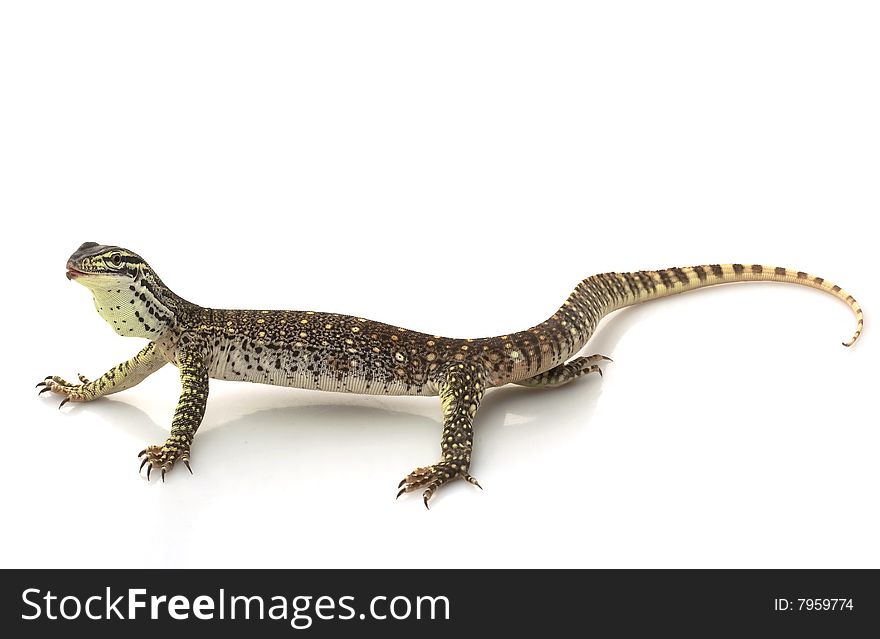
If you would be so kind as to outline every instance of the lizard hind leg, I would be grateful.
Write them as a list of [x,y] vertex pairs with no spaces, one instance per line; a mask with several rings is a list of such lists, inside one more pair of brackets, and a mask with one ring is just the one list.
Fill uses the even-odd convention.
[[473,442],[473,421],[484,392],[484,378],[478,365],[467,363],[455,363],[448,368],[441,384],[440,395],[442,403],[444,425],[441,444],[441,461],[430,466],[416,468],[399,483],[397,498],[403,494],[423,489],[423,501],[427,509],[430,499],[440,487],[454,480],[461,479],[481,488],[478,482],[469,472]]
[[591,373],[597,373],[602,377],[602,370],[598,365],[604,361],[613,361],[604,355],[595,354],[576,358],[567,363],[562,364],[535,376],[514,383],[518,385],[535,388],[553,388],[562,386]]

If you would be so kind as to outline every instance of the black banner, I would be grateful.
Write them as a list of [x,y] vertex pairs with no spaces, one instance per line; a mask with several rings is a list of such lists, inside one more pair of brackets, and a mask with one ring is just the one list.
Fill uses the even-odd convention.
[[516,570],[433,571],[419,570],[142,570],[28,570],[4,571],[2,589],[3,630],[15,637],[32,630],[40,635],[82,632],[91,636],[190,636],[193,632],[216,631],[220,624],[252,636],[335,636],[377,632],[385,636],[469,636],[483,629],[496,633],[539,633],[551,636],[604,629],[624,633],[646,630],[704,635],[735,630],[849,636],[858,630],[880,628],[880,585],[876,571],[832,570]]

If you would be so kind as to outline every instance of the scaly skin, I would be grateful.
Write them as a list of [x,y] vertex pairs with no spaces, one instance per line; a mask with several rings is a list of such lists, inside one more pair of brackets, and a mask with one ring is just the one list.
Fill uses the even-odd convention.
[[98,312],[119,335],[150,339],[149,345],[93,382],[80,376],[80,384],[72,384],[59,377],[48,377],[37,386],[65,397],[62,403],[88,401],[132,387],[169,361],[179,367],[182,390],[168,440],[141,451],[141,468],[161,470],[162,480],[178,461],[189,465],[191,444],[204,415],[209,378],[244,381],[318,390],[390,395],[439,395],[444,412],[440,462],[414,470],[399,483],[400,494],[422,489],[425,506],[438,488],[458,478],[480,486],[470,474],[474,418],[486,389],[511,383],[538,388],[557,387],[599,370],[602,354],[570,359],[582,349],[603,317],[619,308],[707,286],[740,281],[777,281],[809,286],[829,293],[848,303],[857,318],[856,332],[845,345],[853,345],[863,329],[863,313],[854,298],[835,284],[803,272],[758,265],[725,264],[595,275],[581,281],[559,310],[547,320],[527,330],[503,336],[475,339],[454,339],[420,333],[357,317],[308,311],[216,310],[191,304],[171,291],[139,255],[119,247],[85,243],[68,259],[68,277],[90,289]]

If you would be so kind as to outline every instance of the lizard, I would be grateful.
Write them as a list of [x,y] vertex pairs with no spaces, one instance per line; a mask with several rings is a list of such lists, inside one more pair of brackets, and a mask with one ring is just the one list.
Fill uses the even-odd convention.
[[526,330],[506,335],[472,339],[445,338],[349,315],[309,311],[211,309],[187,301],[169,289],[141,256],[122,247],[86,242],[67,261],[67,278],[90,289],[98,313],[118,335],[148,339],[148,345],[92,382],[80,374],[77,384],[54,375],[38,383],[40,394],[49,391],[64,396],[59,408],[68,402],[84,402],[132,388],[169,362],[178,368],[182,390],[165,443],[148,446],[137,455],[149,481],[152,469],[161,471],[162,481],[175,464],[182,463],[192,473],[190,462],[191,443],[204,417],[210,378],[243,381],[326,391],[390,395],[439,396],[442,408],[441,460],[414,470],[399,483],[397,496],[421,490],[425,507],[438,488],[459,479],[481,487],[470,473],[475,416],[486,390],[510,384],[536,388],[560,387],[593,373],[602,374],[600,364],[611,359],[603,355],[578,356],[603,317],[624,307],[712,285],[749,281],[785,282],[812,287],[833,295],[848,304],[856,317],[856,330],[845,346],[853,345],[863,331],[863,312],[854,298],[841,287],[823,278],[780,267],[740,264],[718,264],[593,275],[579,282],[571,294],[550,318]]

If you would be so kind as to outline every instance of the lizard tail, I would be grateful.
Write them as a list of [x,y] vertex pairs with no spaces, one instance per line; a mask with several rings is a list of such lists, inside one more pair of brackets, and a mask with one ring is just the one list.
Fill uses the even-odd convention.
[[709,286],[743,281],[771,281],[791,283],[819,289],[837,297],[850,307],[856,318],[856,330],[845,346],[853,345],[863,331],[863,312],[854,297],[833,282],[799,271],[762,265],[715,264],[648,271],[597,274],[582,280],[555,314],[547,320],[525,331],[484,340],[482,347],[494,385],[527,380],[563,364],[584,346],[603,317],[615,310],[642,302]]
[[846,347],[853,346],[863,330],[863,312],[855,298],[839,286],[823,278],[785,268],[761,265],[725,264],[716,264],[688,267],[680,267],[651,271],[641,271],[625,273],[608,273],[595,275],[582,281],[561,308],[560,313],[567,315],[574,311],[575,317],[584,306],[592,304],[601,307],[604,315],[623,307],[704,287],[728,283],[748,281],[770,281],[791,283],[815,288],[832,294],[850,307],[856,317],[856,329],[850,340],[842,343]]

